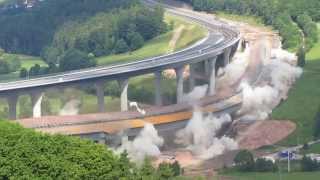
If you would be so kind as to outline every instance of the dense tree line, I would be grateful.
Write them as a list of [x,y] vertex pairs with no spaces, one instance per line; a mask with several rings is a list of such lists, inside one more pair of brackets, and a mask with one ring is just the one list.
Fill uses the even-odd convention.
[[307,47],[306,48],[306,49],[310,49],[312,45],[318,41],[318,32],[317,25],[308,14],[305,13],[296,17],[298,18],[296,19],[298,24],[301,28],[306,38],[305,39],[306,43],[305,43]]
[[162,8],[157,8],[153,11],[141,5],[137,5],[127,9],[117,10],[106,13],[100,13],[84,21],[73,21],[66,23],[62,26],[59,29],[54,35],[52,44],[44,50],[42,55],[47,62],[57,63],[60,59],[60,55],[71,49],[76,49],[87,54],[91,53],[95,56],[99,56],[113,54],[122,53],[135,50],[143,46],[145,41],[149,40],[158,35],[166,31],[167,27],[163,20],[164,13]]
[[310,172],[311,171],[319,171],[320,169],[320,164],[317,160],[313,160],[309,157],[305,156],[303,156],[302,160],[300,162],[301,166],[301,170],[304,171]]
[[255,160],[253,155],[250,151],[246,150],[241,150],[236,156],[234,159],[236,170],[243,172],[273,172],[278,170],[278,169],[277,165],[270,160],[265,159],[263,158],[259,158]]
[[80,0],[46,0],[38,3],[32,8],[13,13],[0,14],[0,22],[1,26],[0,31],[0,47],[11,53],[20,53],[32,55],[39,55],[43,48],[51,43],[53,37],[56,30],[64,23],[74,20],[84,20],[100,12],[104,12],[116,8],[127,8],[138,2],[135,0]]
[[0,121],[0,179],[134,179],[152,179],[156,180],[165,179],[172,179],[180,175],[181,171],[179,164],[161,164],[158,168],[154,168],[151,164],[150,160],[146,159],[144,163],[140,166],[136,165],[129,160],[125,152],[120,155],[116,155],[110,150],[104,146],[96,144],[91,141],[60,135],[49,135],[36,132],[30,129],[25,129],[16,124],[8,122]]
[[76,0],[47,0],[38,3],[32,8],[20,11],[19,13],[8,13],[0,15],[0,24],[4,24],[0,30],[0,47],[11,53],[20,53],[34,55],[40,55],[47,63],[50,67],[42,67],[35,65],[30,69],[21,69],[20,73],[20,77],[35,76],[62,71],[66,71],[90,67],[97,65],[93,57],[118,53],[122,53],[135,50],[143,46],[146,41],[166,31],[168,26],[163,22],[164,12],[161,7],[151,10],[145,7],[137,0],[84,0],[80,1]]
[[293,48],[298,49],[302,41],[301,34],[297,24],[301,27],[306,37],[306,48],[310,48],[317,39],[316,30],[316,24],[312,21],[320,21],[320,0],[180,0],[186,2],[191,3],[196,10],[213,11],[226,11],[232,13],[250,15],[254,15],[259,16],[263,18],[265,24],[271,25],[277,29],[280,33],[283,38],[283,44],[285,48]]

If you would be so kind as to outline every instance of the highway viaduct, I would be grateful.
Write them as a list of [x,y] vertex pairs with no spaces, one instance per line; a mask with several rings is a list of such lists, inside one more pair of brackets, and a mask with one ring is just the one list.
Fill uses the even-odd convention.
[[[205,75],[207,78],[209,88],[207,94],[211,96],[215,94],[215,80],[219,68],[227,66],[238,47],[240,39],[240,34],[232,27],[226,26],[212,19],[205,18],[191,13],[165,6],[166,11],[174,15],[179,16],[198,23],[207,28],[209,32],[207,37],[193,46],[178,52],[162,56],[151,58],[130,63],[104,67],[98,67],[56,74],[48,76],[5,83],[0,83],[0,97],[7,99],[9,110],[9,119],[13,120],[17,118],[17,103],[20,95],[29,94],[31,97],[33,117],[41,117],[41,104],[43,96],[46,90],[52,88],[58,88],[60,89],[82,85],[88,85],[95,87],[99,112],[105,112],[104,91],[105,82],[113,80],[118,81],[121,92],[120,98],[121,102],[121,111],[128,111],[128,86],[131,78],[136,76],[153,73],[155,77],[155,102],[157,106],[162,106],[162,97],[161,86],[162,72],[167,69],[174,69],[176,74],[176,98],[178,104],[182,102],[184,91],[184,83],[183,73],[186,66],[190,66],[190,74],[189,79],[190,90],[194,89],[196,78],[198,73],[194,67],[200,64],[206,69]],[[147,1],[152,4],[153,1]]]

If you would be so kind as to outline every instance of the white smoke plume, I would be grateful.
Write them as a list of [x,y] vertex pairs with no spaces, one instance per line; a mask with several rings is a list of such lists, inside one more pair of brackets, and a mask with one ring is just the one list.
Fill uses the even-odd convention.
[[243,104],[241,110],[240,109],[240,114],[245,114],[242,118],[242,119],[251,120],[265,120],[272,111],[272,108],[275,100],[279,97],[279,92],[275,89],[270,86],[256,87],[252,87],[246,83],[244,83],[240,86],[242,87],[243,95]]
[[297,57],[293,54],[281,49],[271,49],[271,55],[268,59],[264,58],[264,72],[261,77],[264,82],[264,86],[253,87],[244,82],[241,86],[243,91],[243,106],[239,113],[242,114],[246,114],[240,119],[247,120],[263,120],[267,119],[269,114],[271,114],[273,109],[280,103],[282,99],[286,99],[288,91],[297,79],[301,76],[302,72],[301,68],[295,66],[295,64]]
[[208,85],[206,84],[207,85],[197,86],[189,93],[185,94],[184,93],[183,100],[181,101],[186,102],[193,102],[202,98],[206,95],[208,89]]
[[139,134],[133,141],[129,141],[127,137],[123,137],[122,141],[122,145],[115,151],[119,153],[120,153],[126,150],[130,159],[138,163],[143,161],[146,156],[156,157],[157,156],[161,155],[160,147],[162,146],[164,142],[163,138],[159,136],[157,131],[153,125],[148,123],[146,123],[144,127]]
[[217,138],[216,136],[218,132],[222,127],[225,123],[229,123],[232,121],[230,115],[223,115],[217,118],[211,115],[206,116],[201,112],[196,110],[193,115],[192,119],[189,122],[185,128],[177,132],[175,143],[180,144],[187,146],[187,149],[191,150],[194,154],[203,159],[209,159],[218,155],[220,155],[227,150],[233,150],[238,148],[237,143],[232,139],[227,137]]
[[71,99],[73,100],[68,101],[61,110],[60,109],[59,115],[63,116],[70,115],[77,115],[79,112],[80,101],[76,99]]
[[[247,47],[244,52],[237,52],[233,58],[233,61],[225,68],[224,69],[224,74],[220,79],[219,77],[217,85],[231,85],[238,81],[240,77],[244,74],[249,63],[250,48],[248,47]],[[218,78],[219,76],[220,72],[219,74],[218,72]],[[221,69],[220,67],[219,71]]]

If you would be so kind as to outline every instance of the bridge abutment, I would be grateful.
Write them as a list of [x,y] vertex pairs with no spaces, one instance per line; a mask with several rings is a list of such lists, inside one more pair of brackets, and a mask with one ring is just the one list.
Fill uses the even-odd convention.
[[162,73],[161,71],[157,71],[154,73],[155,77],[154,81],[155,83],[155,103],[157,106],[161,106],[163,105],[162,98],[161,79],[162,81]]
[[120,87],[121,93],[120,97],[121,105],[121,111],[128,111],[128,91],[127,93],[128,89],[129,79],[120,79],[122,80],[118,80],[119,85]]

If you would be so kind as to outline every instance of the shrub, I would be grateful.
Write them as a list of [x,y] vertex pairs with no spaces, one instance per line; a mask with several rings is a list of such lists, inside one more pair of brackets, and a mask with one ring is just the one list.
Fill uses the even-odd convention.
[[115,46],[115,53],[118,54],[123,53],[129,51],[130,48],[129,47],[126,42],[127,41],[122,40],[124,39],[119,39],[121,40],[118,40]]
[[238,170],[246,172],[253,171],[255,165],[254,158],[251,152],[247,150],[241,150],[236,156],[234,159],[234,161]]
[[60,71],[68,71],[75,70],[79,69],[92,67],[96,66],[96,60],[93,58],[89,58],[87,54],[80,51],[76,49],[71,49],[67,51],[66,51],[61,60],[60,61],[60,67],[59,65]]
[[264,159],[265,158],[258,158],[255,162],[255,171],[260,172],[273,172],[277,170],[278,169],[277,167],[272,161]]
[[301,161],[301,167],[302,171],[315,171],[319,169],[320,168],[320,164],[318,163],[317,162],[317,161],[311,159],[311,158],[304,156]]
[[22,78],[26,78],[28,75],[28,70],[26,68],[22,68],[20,71],[19,77]]

